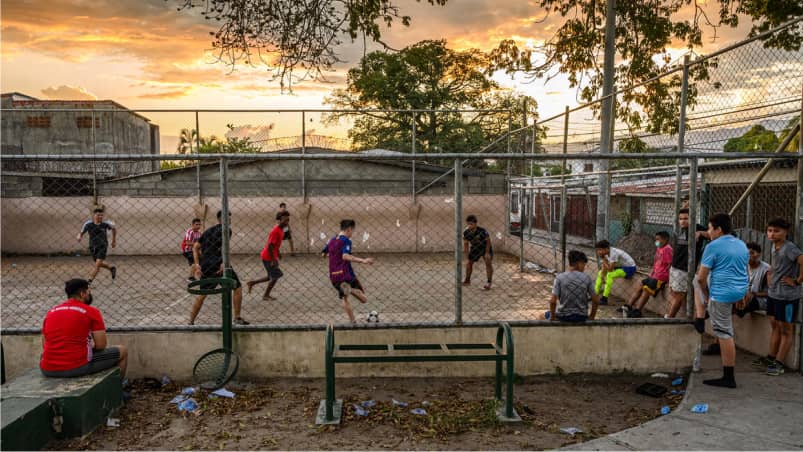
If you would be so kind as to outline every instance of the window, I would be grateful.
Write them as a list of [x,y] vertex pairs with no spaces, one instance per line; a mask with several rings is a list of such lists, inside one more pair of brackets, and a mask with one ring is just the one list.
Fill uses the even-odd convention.
[[28,116],[26,119],[26,126],[29,128],[49,128],[51,124],[49,116]]
[[674,210],[674,201],[663,201],[645,200],[643,203],[645,210],[645,223],[659,225],[673,225],[675,217]]
[[[77,116],[76,119],[76,124],[78,128],[91,128],[92,120],[92,116]],[[95,128],[100,128],[100,118],[96,117],[95,120]]]
[[512,191],[511,193],[510,204],[510,213],[518,213],[519,211],[519,192],[517,191]]
[[593,163],[586,163],[585,162],[583,171],[586,172],[592,172],[594,171],[594,167]]

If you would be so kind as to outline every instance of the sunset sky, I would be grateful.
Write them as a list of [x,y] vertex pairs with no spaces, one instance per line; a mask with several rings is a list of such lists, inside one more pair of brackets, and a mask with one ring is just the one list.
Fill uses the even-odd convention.
[[[357,63],[363,51],[361,44],[344,44],[337,51],[346,62],[327,75],[330,83],[308,81],[295,85],[293,94],[281,94],[277,80],[272,82],[267,68],[238,66],[235,71],[213,62],[209,32],[217,29],[215,24],[205,21],[198,11],[177,11],[177,0],[51,0],[47,2],[4,0],[0,7],[2,30],[2,77],[0,81],[2,92],[16,91],[43,99],[112,99],[129,108],[321,108],[324,97],[333,89],[342,86],[347,69]],[[488,51],[505,38],[538,43],[549,37],[561,22],[560,17],[545,17],[535,1],[511,0],[450,0],[444,8],[404,0],[398,2],[404,13],[413,17],[410,28],[397,24],[383,33],[392,47],[400,48],[424,39],[447,39],[450,46],[457,49],[476,48]],[[549,116],[578,103],[575,90],[569,89],[565,77],[558,77],[545,86],[543,82],[525,83],[499,73],[495,78],[505,87],[528,93],[538,99],[540,116]],[[256,126],[275,123],[274,137],[300,133],[296,114],[280,115],[239,115],[236,122]],[[194,117],[187,115],[145,114],[163,127],[162,135],[176,135],[179,127],[194,127]],[[705,45],[699,52],[710,52],[745,37],[750,24],[745,23],[736,29],[720,29],[718,39],[712,43],[710,36],[704,37]],[[201,122],[210,124],[202,134],[213,133],[222,134],[221,125],[230,122],[231,116],[210,115]],[[311,128],[324,129],[313,116]],[[672,54],[681,55],[684,50],[676,47]]]

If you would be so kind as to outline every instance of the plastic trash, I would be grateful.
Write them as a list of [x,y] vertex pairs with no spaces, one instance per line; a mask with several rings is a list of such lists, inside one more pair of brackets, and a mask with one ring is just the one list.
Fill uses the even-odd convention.
[[12,263],[11,266],[11,268],[17,268],[17,264],[16,263]]
[[651,378],[669,378],[669,375],[665,373],[653,373],[651,376]]
[[660,411],[662,415],[665,415],[669,414],[671,410],[669,406],[663,406]]
[[181,393],[185,395],[192,395],[196,393],[196,389],[193,387],[187,387],[182,389]]
[[234,398],[235,396],[234,392],[229,391],[224,388],[220,388],[210,393],[212,394],[209,395],[213,395],[221,397],[230,398]]
[[178,404],[182,402],[188,398],[188,396],[186,395],[181,394],[176,396],[168,403],[174,404]]
[[677,390],[675,389],[670,392],[671,395],[681,395],[685,394],[685,390]]
[[417,415],[425,415],[428,413],[422,408],[416,408],[409,411],[412,412],[410,413]]
[[707,413],[708,409],[708,404],[704,403],[700,403],[693,406],[690,411],[694,413]]
[[431,403],[428,401],[424,400],[422,403],[423,406],[429,406]]
[[376,405],[376,402],[373,400],[365,400],[367,401],[362,401],[360,404],[361,406],[366,408],[370,408]]
[[356,416],[363,416],[361,417],[367,416],[371,412],[370,411],[363,408],[359,405],[355,404],[353,406]]
[[160,381],[162,386],[166,386],[172,383],[172,381],[167,375],[163,375]]
[[583,433],[583,430],[579,428],[575,427],[568,427],[564,428],[560,428],[560,431],[569,435],[573,436],[578,433]]
[[197,402],[192,398],[188,398],[181,402],[178,406],[179,411],[183,411],[192,412],[198,410],[199,406]]
[[408,403],[402,401],[398,401],[394,399],[392,399],[392,402],[394,406],[401,407],[403,408],[408,406]]
[[107,418],[107,422],[105,426],[115,428],[120,426],[120,419],[118,418],[113,418],[109,417],[111,418]]
[[674,386],[678,386],[683,384],[683,377],[678,377],[672,381],[671,385]]

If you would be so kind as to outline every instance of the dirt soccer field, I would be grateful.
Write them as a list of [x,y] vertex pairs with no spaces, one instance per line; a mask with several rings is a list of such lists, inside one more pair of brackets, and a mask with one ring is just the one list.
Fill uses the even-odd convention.
[[[355,306],[355,314],[361,322],[371,310],[379,311],[381,322],[452,322],[455,317],[454,291],[455,269],[453,255],[449,253],[385,254],[358,254],[362,257],[375,257],[374,265],[354,265],[369,298],[368,304]],[[108,327],[144,327],[186,325],[193,298],[186,292],[187,262],[180,256],[110,256],[108,260],[119,268],[117,279],[112,281],[108,272],[103,269],[93,284],[94,305],[101,309]],[[344,323],[348,320],[327,277],[326,258],[308,254],[295,257],[285,256],[281,263],[283,274],[272,294],[277,300],[262,301],[265,284],[256,286],[251,294],[244,294],[243,316],[255,325],[287,325]],[[88,277],[92,260],[86,256],[54,257],[5,256],[2,260],[2,328],[39,328],[47,310],[64,300],[63,283],[71,277]],[[462,307],[463,321],[499,320],[531,320],[547,308],[554,278],[551,274],[532,271],[520,272],[517,257],[497,253],[494,259],[494,285],[490,291],[483,290],[485,268],[476,264],[471,286],[463,287]],[[242,281],[263,277],[265,271],[258,256],[235,255],[231,263]],[[208,297],[196,324],[220,325],[219,297]],[[600,318],[615,316],[612,306],[600,311]]]

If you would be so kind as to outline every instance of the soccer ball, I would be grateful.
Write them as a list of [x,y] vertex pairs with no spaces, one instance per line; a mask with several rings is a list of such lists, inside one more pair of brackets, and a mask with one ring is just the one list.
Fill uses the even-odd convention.
[[369,313],[366,319],[367,323],[378,323],[379,321],[379,316],[378,312],[374,310]]

